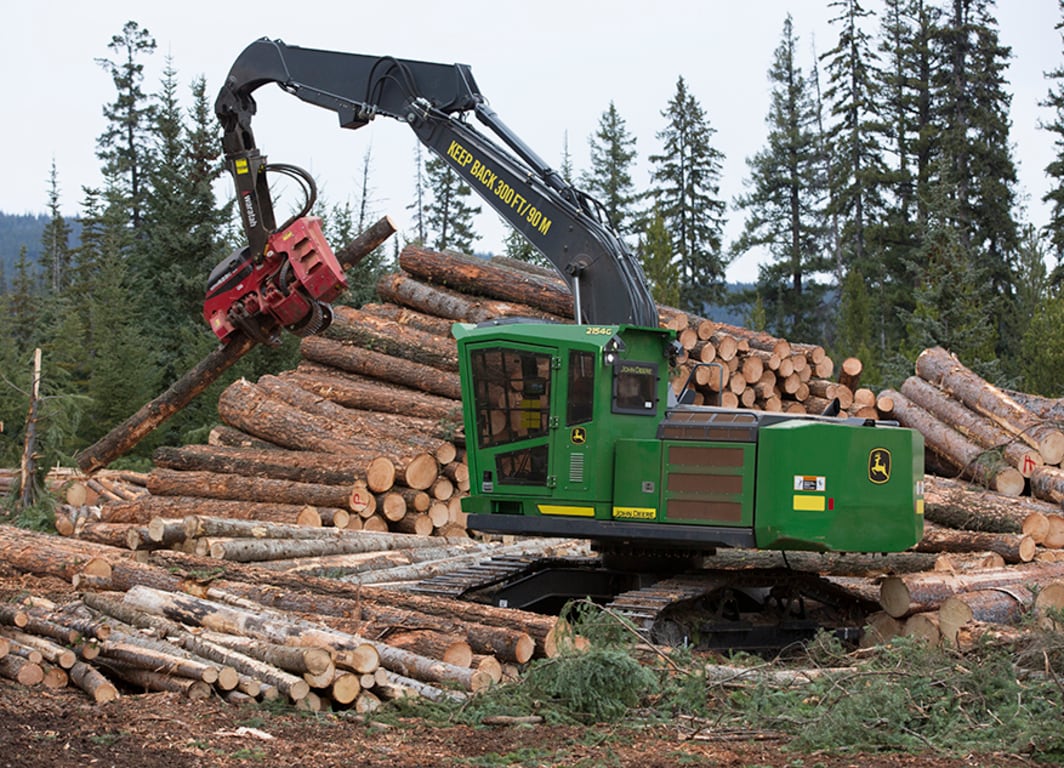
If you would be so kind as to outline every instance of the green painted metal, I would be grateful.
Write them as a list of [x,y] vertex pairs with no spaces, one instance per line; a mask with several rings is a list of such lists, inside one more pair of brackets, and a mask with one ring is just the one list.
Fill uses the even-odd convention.
[[674,333],[661,329],[514,322],[480,327],[456,324],[471,491],[463,509],[485,521],[526,517],[530,533],[565,536],[577,528],[586,536],[623,527],[626,539],[642,530],[657,541],[675,539],[676,544],[754,542],[760,548],[853,551],[900,551],[919,541],[922,529],[923,438],[912,430],[833,419],[754,415],[742,411],[740,429],[728,428],[736,412],[715,408],[683,412],[690,420],[666,431],[669,394],[667,352]]
[[922,533],[923,438],[917,431],[889,426],[854,426],[850,424],[819,421],[789,420],[761,429],[758,442],[756,541],[761,548],[881,552],[904,550],[919,540]]

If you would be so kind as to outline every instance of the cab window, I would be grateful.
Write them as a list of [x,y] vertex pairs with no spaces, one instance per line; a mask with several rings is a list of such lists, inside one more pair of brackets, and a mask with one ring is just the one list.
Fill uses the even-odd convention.
[[651,415],[657,412],[658,368],[657,363],[628,361],[619,361],[614,364],[613,379],[613,393],[612,412],[617,413]]
[[549,428],[551,355],[518,349],[496,347],[472,351],[471,360],[476,416],[477,439],[480,447],[489,447],[546,435]]
[[577,351],[570,351],[568,375],[568,392],[566,426],[589,422],[593,416],[595,361],[595,356],[592,352]]

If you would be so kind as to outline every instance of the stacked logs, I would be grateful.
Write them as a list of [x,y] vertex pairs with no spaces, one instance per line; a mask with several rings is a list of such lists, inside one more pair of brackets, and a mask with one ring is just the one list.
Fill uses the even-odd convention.
[[929,469],[948,476],[962,476],[1012,498],[1028,492],[1036,498],[1059,504],[1064,500],[1064,470],[1059,466],[1064,458],[1064,432],[1049,418],[1035,413],[1017,398],[983,379],[942,348],[936,347],[923,351],[916,361],[915,375],[908,378],[897,391],[887,390],[878,398],[884,415],[921,432],[925,439]]
[[[222,563],[167,550],[151,551],[145,563],[114,547],[0,526],[0,549],[8,566],[22,572],[64,579],[81,594],[60,606],[35,596],[0,606],[0,675],[28,685],[78,685],[100,704],[112,700],[122,691],[170,690],[195,698],[217,695],[234,702],[280,698],[305,709],[374,709],[382,699],[400,696],[459,697],[497,683],[534,657],[557,654],[556,619],[518,611],[413,595],[299,573],[294,575],[229,561]],[[191,517],[181,522],[188,533],[235,532],[228,520]],[[396,535],[336,532],[342,537],[388,541]],[[166,520],[151,528],[167,529]]]
[[[878,582],[880,612],[869,617],[864,644],[871,645],[899,635],[914,636],[929,642],[967,649],[980,639],[1015,639],[1022,619],[1034,615],[1041,623],[1049,622],[1064,605],[1064,550],[1064,520],[1057,505],[1026,497],[1010,497],[961,481],[929,476],[925,477],[925,537],[913,550],[941,552],[932,568],[903,573],[897,568]],[[1048,529],[1057,533],[1047,537]]]

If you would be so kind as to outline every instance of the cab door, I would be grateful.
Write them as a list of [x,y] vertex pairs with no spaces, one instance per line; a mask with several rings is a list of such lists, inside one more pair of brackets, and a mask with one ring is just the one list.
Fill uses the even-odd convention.
[[558,366],[556,350],[548,347],[512,342],[496,343],[470,348],[469,357],[473,400],[474,434],[467,436],[467,442],[475,441],[470,458],[471,481],[485,494],[522,496],[549,495],[556,482],[556,475],[552,472],[551,435],[558,422],[552,415],[552,402],[555,397],[555,373]]

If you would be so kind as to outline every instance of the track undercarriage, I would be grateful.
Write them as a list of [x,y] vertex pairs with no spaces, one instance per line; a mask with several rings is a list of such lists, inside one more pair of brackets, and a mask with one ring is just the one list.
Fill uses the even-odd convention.
[[879,607],[872,601],[815,572],[782,566],[744,566],[734,558],[718,566],[711,557],[669,558],[605,552],[593,557],[544,558],[498,557],[459,571],[423,581],[414,589],[419,592],[544,613],[557,613],[569,600],[587,598],[628,619],[645,638],[657,644],[705,649],[774,652],[814,636],[821,628],[846,640],[857,641],[868,614]]

